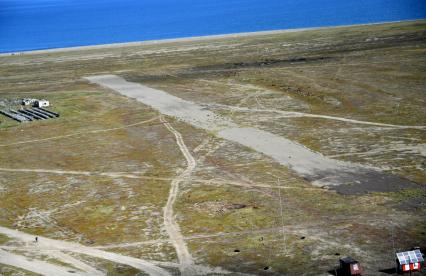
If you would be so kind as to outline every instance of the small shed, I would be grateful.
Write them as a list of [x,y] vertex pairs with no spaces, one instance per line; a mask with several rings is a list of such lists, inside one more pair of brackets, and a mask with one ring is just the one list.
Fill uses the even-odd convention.
[[361,275],[362,271],[362,267],[360,266],[359,262],[350,257],[340,258],[340,275],[346,276]]
[[37,100],[36,102],[35,100],[34,106],[37,107],[46,107],[50,106],[50,105],[49,101],[45,100]]
[[419,249],[414,250],[396,253],[398,269],[399,272],[409,272],[420,271],[421,267],[424,262],[424,260],[423,255]]

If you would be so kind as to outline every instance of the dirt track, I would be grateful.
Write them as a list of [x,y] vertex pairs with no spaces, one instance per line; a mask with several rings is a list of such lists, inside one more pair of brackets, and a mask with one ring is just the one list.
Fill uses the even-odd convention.
[[0,263],[12,266],[21,268],[32,272],[48,276],[64,275],[91,275],[83,272],[77,273],[73,270],[63,267],[55,265],[42,261],[32,259],[32,260],[28,259],[23,256],[13,254],[3,250],[0,250]]
[[196,161],[189,151],[184,142],[181,134],[176,130],[161,116],[161,120],[169,131],[175,136],[178,147],[186,159],[187,164],[187,168],[174,179],[171,183],[171,187],[167,203],[164,209],[164,225],[171,241],[177,253],[180,265],[180,268],[182,275],[193,275],[192,267],[194,263],[193,259],[187,247],[179,226],[175,220],[173,211],[173,207],[179,192],[179,184],[184,180],[189,177],[196,166]]
[[[20,231],[9,229],[4,227],[0,227],[0,233],[12,238],[17,239],[41,251],[50,250],[56,250],[72,252],[91,256],[131,266],[147,273],[150,275],[170,275],[167,271],[141,259],[135,258],[101,250],[92,248],[75,243],[55,240],[43,237],[39,237],[38,243],[34,243],[34,236]],[[19,266],[26,263],[24,258],[23,258],[5,253],[0,255],[0,263],[11,264],[13,263]],[[54,272],[50,275],[62,275]],[[28,264],[27,268],[32,268]],[[34,270],[33,270],[35,273],[40,273]]]

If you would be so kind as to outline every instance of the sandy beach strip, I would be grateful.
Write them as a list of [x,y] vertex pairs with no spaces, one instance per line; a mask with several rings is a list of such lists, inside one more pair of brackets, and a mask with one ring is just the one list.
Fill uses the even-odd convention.
[[7,56],[16,56],[53,53],[69,52],[87,50],[108,49],[152,45],[163,45],[161,44],[200,42],[214,40],[238,38],[257,36],[273,35],[287,33],[309,31],[355,27],[369,26],[407,22],[421,21],[426,19],[416,19],[412,20],[389,21],[372,23],[347,25],[330,26],[322,27],[297,28],[291,29],[284,29],[264,31],[247,32],[224,34],[200,36],[176,38],[128,42],[93,45],[46,49],[23,51],[3,53],[0,53],[0,57]]

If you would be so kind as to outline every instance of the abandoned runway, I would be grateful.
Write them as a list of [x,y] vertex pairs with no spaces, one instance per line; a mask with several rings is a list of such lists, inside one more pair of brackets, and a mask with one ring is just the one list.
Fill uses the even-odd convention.
[[341,193],[358,194],[370,191],[376,191],[399,190],[405,188],[416,188],[417,184],[400,177],[382,172],[378,169],[329,158],[300,144],[285,138],[265,131],[250,127],[242,127],[228,119],[214,113],[193,102],[176,97],[166,92],[148,87],[137,83],[129,82],[121,77],[113,75],[89,76],[85,78],[91,82],[116,91],[128,97],[134,98],[166,115],[174,117],[184,122],[213,133],[218,137],[246,146],[270,157],[281,164],[290,168],[316,186],[327,186]]

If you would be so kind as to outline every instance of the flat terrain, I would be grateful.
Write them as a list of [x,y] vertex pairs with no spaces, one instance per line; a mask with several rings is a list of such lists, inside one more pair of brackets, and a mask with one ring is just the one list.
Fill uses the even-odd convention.
[[332,275],[340,257],[351,256],[360,261],[367,275],[388,275],[394,267],[394,251],[426,246],[426,21],[409,22],[263,34],[57,52],[32,53],[0,57],[0,99],[43,98],[53,103],[51,109],[61,114],[61,118],[20,124],[0,116],[0,274],[9,275],[224,275]]

